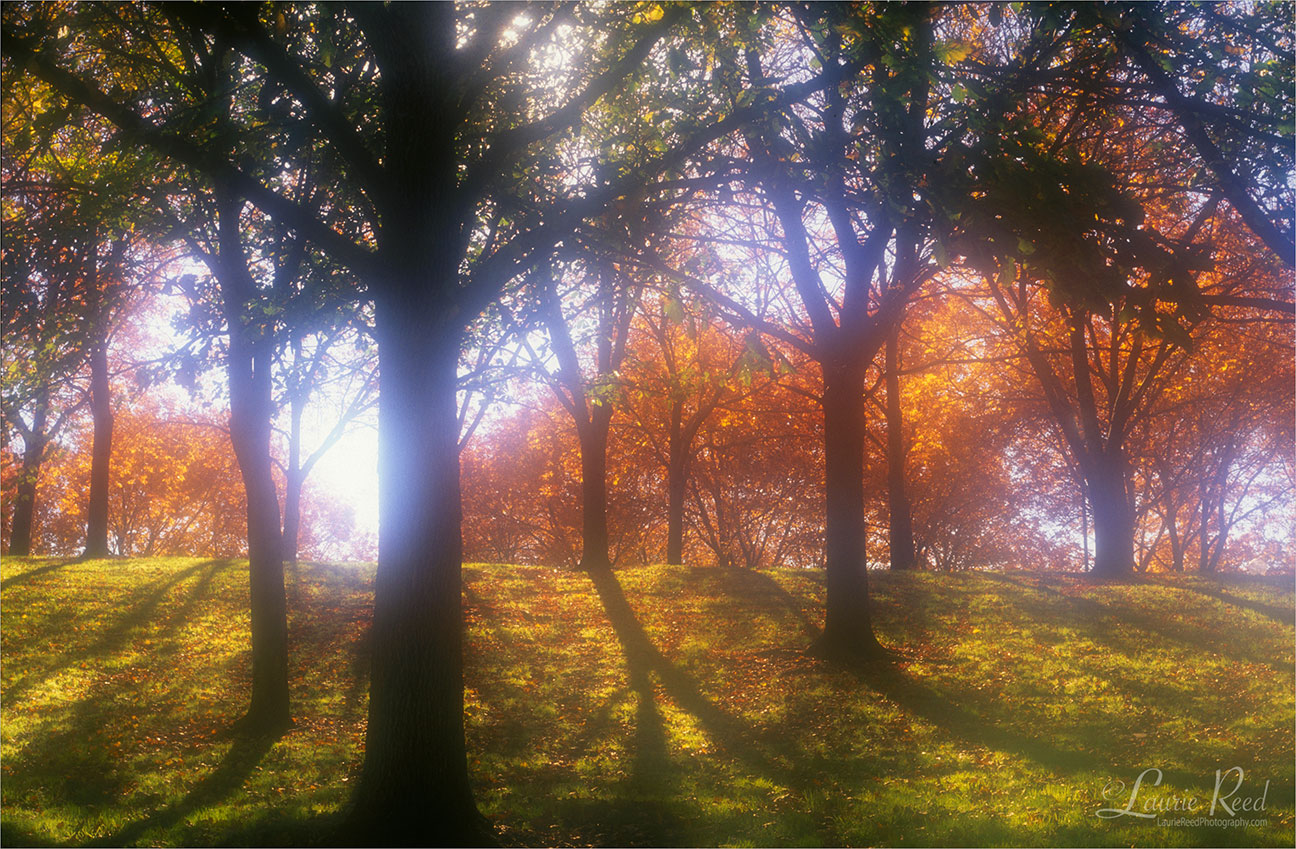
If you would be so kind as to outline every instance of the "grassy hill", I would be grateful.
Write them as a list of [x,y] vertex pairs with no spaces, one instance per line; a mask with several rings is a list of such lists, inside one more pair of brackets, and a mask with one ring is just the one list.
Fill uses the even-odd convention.
[[[801,652],[817,630],[823,589],[819,574],[666,567],[627,568],[608,579],[548,568],[478,565],[467,567],[469,751],[480,803],[506,844],[891,845],[1293,845],[1294,774],[1293,588],[1255,580],[1218,582],[1182,577],[1108,586],[1037,574],[879,574],[874,583],[879,634],[903,656],[890,673],[858,674],[821,664]],[[172,559],[87,562],[9,558],[0,567],[0,814],[4,844],[231,844],[321,842],[358,769],[366,704],[365,645],[372,567],[304,565],[289,578],[296,728],[278,742],[233,741],[222,733],[245,705],[249,674],[245,565],[237,561]],[[1124,808],[1139,772],[1154,767],[1138,793],[1136,811],[1195,796],[1205,815],[1220,771],[1241,767],[1244,784],[1231,800],[1264,795],[1264,810],[1214,815],[1221,825],[1162,825],[1157,818],[1097,817],[1099,808]],[[1237,771],[1221,778],[1225,796],[1236,782]]]

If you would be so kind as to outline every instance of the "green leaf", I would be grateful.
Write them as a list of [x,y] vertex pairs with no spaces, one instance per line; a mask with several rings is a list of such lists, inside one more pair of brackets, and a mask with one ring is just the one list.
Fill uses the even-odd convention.
[[663,308],[664,314],[667,319],[673,323],[678,324],[683,322],[685,315],[683,307],[680,301],[674,297],[668,295],[665,300]]
[[1000,271],[999,280],[1002,285],[1007,285],[1012,283],[1016,280],[1017,274],[1017,264],[1013,258],[1010,256],[1003,259],[1000,264]]
[[950,259],[948,251],[942,239],[937,239],[933,245],[933,257],[939,267],[943,269],[947,267],[950,263]]

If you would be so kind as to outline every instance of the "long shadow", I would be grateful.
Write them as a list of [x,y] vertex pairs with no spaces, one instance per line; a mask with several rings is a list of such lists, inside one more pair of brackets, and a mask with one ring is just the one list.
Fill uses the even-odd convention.
[[[694,714],[713,738],[730,753],[751,762],[754,751],[745,738],[750,736],[742,724],[711,704],[688,676],[673,666],[653,644],[642,627],[611,570],[593,570],[588,572],[624,652],[629,686],[636,698],[634,739],[630,775],[622,796],[578,813],[582,819],[597,821],[604,831],[602,842],[623,845],[673,846],[693,844],[686,825],[676,814],[670,802],[677,768],[670,759],[665,723],[654,693],[654,675],[664,689],[680,706]],[[763,771],[769,772],[769,765],[757,756]]]
[[820,637],[821,628],[806,615],[799,601],[771,576],[766,573],[754,569],[743,571],[744,585],[759,587],[766,597],[783,605],[796,618],[804,633],[812,643]]
[[629,685],[636,698],[634,750],[632,757],[627,798],[604,813],[618,824],[618,842],[655,846],[682,845],[689,842],[682,831],[682,826],[659,797],[668,794],[675,768],[670,759],[664,721],[654,696],[651,668],[639,657],[633,662],[627,657]]
[[[938,727],[966,744],[1010,753],[1030,760],[1054,772],[1071,774],[1084,772],[1115,777],[1132,777],[1150,764],[1143,763],[1139,752],[1130,749],[1124,750],[1125,759],[1112,759],[1108,753],[1059,747],[1043,737],[1050,729],[1041,727],[1041,736],[1030,736],[998,725],[988,718],[962,706],[956,695],[938,690],[906,674],[896,667],[881,665],[873,668],[852,670],[859,680],[913,714]],[[1152,764],[1161,767],[1165,780],[1182,788],[1192,788],[1205,792],[1211,789],[1210,776]],[[1287,788],[1275,787],[1275,794]]]
[[114,834],[89,842],[85,846],[124,846],[136,842],[151,829],[171,826],[189,814],[220,801],[237,791],[281,735],[239,736],[215,770],[191,789],[183,799],[148,816],[127,825]]
[[[349,674],[344,693],[344,703],[349,712],[357,710],[367,689],[371,663],[371,633],[372,587],[348,568],[313,562],[291,567],[294,598],[290,599],[290,639],[302,657],[313,651],[326,652],[343,651],[347,657]],[[353,635],[352,630],[356,622],[361,624]],[[309,566],[309,575],[302,566]]]
[[[1036,593],[1044,604],[1032,613],[1039,622],[1053,621],[1059,623],[1093,625],[1104,617],[1109,617],[1116,623],[1141,630],[1151,635],[1195,651],[1207,649],[1230,653],[1240,659],[1261,665],[1286,667],[1284,663],[1262,654],[1251,643],[1226,642],[1185,622],[1171,618],[1161,619],[1128,605],[1110,603],[1065,593],[1044,583],[1032,584],[1014,577],[997,573],[983,573],[990,580],[1011,584]],[[1127,644],[1119,640],[1109,631],[1097,630],[1092,635],[1094,639],[1121,650],[1127,649]]]
[[[704,695],[691,677],[673,664],[656,648],[638,620],[612,570],[592,570],[588,573],[620,642],[630,670],[646,670],[656,675],[666,693],[682,708],[696,717],[714,741],[732,755],[772,780],[788,783],[794,780],[794,771],[768,755],[755,734],[746,724],[715,705]],[[649,687],[642,695],[651,700],[652,693]]]
[[[616,733],[619,727],[613,718],[613,710],[626,696],[635,692],[628,688],[619,688],[601,699],[597,707],[585,714],[579,730],[570,737],[564,748],[575,758],[587,752],[600,740]],[[512,654],[516,651],[515,638],[499,627],[500,618],[497,611],[485,597],[476,592],[472,581],[465,581],[463,588],[465,608],[476,611],[479,618],[471,625],[488,633],[505,651],[495,654]],[[470,639],[465,642],[465,663],[469,675],[479,665],[488,666],[475,641]],[[514,735],[518,746],[529,745],[524,735]],[[508,684],[497,681],[491,684],[502,693]],[[522,698],[522,691],[515,689],[515,693]]]
[[75,557],[54,562],[38,567],[0,582],[0,592],[22,584],[28,583],[40,577],[56,571],[79,561]]
[[[664,657],[652,643],[636,616],[612,572],[589,573],[619,640],[630,669],[647,669],[657,676],[667,694],[697,719],[721,749],[766,778],[797,789],[830,766],[814,758],[793,757],[788,764],[770,753],[779,748],[790,753],[796,741],[783,740],[781,747],[764,740],[736,718],[723,711],[702,694],[694,680]],[[1087,771],[1103,775],[1122,774],[1139,766],[1136,762],[1114,762],[1095,753],[1067,748],[996,725],[988,718],[958,705],[958,695],[941,691],[910,677],[891,663],[878,663],[866,669],[846,667],[856,679],[904,709],[970,745],[1017,754],[1052,770],[1067,773]],[[1165,778],[1182,786],[1205,788],[1205,777],[1166,768]],[[840,763],[836,768],[869,770],[869,765]],[[833,842],[832,835],[824,835],[827,842]]]
[[63,845],[43,835],[28,830],[11,821],[0,819],[0,845],[7,847],[54,847]]
[[157,633],[155,639],[167,638],[174,634],[184,625],[190,621],[191,615],[206,595],[218,572],[229,565],[229,561],[221,560],[211,560],[198,565],[209,567],[199,575],[198,579],[189,590],[187,596],[182,604],[168,615],[165,626]]
[[1243,609],[1258,613],[1280,624],[1289,626],[1296,625],[1296,609],[1276,606],[1228,594],[1221,589],[1212,589],[1204,586],[1187,583],[1165,583],[1164,585],[1194,592]]
[[121,648],[134,630],[144,626],[151,621],[156,610],[166,598],[170,590],[191,577],[205,571],[186,604],[188,610],[198,601],[194,596],[209,585],[216,571],[228,565],[230,561],[213,559],[200,562],[172,574],[154,586],[151,591],[128,611],[87,650],[87,656],[99,656],[108,654]]
[[[892,667],[882,666],[854,672],[861,681],[920,717],[967,743],[1018,754],[1055,771],[1072,773],[1084,771],[1102,774],[1136,773],[1150,764],[1142,763],[1140,751],[1132,747],[1092,749],[1063,747],[1048,739],[1067,729],[1044,725],[1037,737],[995,723],[991,718],[967,708],[968,694],[943,692]],[[1202,644],[1191,639],[1184,627],[1167,627],[1151,616],[1092,599],[1070,595],[1045,584],[1036,585],[1011,576],[989,573],[985,576],[1037,593],[1040,605],[1030,612],[1035,621],[1090,626],[1092,637],[1122,651],[1127,650],[1128,644],[1114,640],[1112,635],[1091,627],[1107,616],[1116,621],[1199,650]],[[1210,776],[1161,766],[1166,779],[1182,787],[1210,791]],[[1275,793],[1287,793],[1290,783],[1274,784]],[[1121,686],[1130,687],[1131,681],[1120,681]],[[1066,698],[1058,692],[1053,698]]]
[[57,659],[30,673],[7,688],[5,695],[7,699],[17,699],[33,686],[45,681],[53,674],[78,660],[106,656],[116,652],[125,646],[132,632],[148,624],[171,589],[196,574],[203,573],[180,611],[169,619],[164,635],[173,632],[183,621],[179,616],[193,609],[217,572],[228,564],[228,560],[206,560],[174,573],[155,585],[142,600],[128,602],[130,608],[88,648],[67,650]]

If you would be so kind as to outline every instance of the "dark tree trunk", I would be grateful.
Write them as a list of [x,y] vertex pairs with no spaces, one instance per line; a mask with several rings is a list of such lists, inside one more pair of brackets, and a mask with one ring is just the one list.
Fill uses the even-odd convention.
[[255,287],[250,277],[239,231],[240,204],[224,194],[218,195],[219,219],[219,277],[230,335],[228,360],[231,440],[246,492],[252,656],[252,694],[248,712],[239,723],[240,729],[255,733],[274,733],[291,725],[289,698],[287,620],[279,506],[270,450],[273,410],[271,375],[271,343],[254,310]]
[[462,552],[457,409],[458,332],[435,324],[445,310],[416,286],[378,298],[377,326],[382,387],[379,409],[380,493],[379,559],[375,587],[369,716],[364,765],[353,799],[350,824],[356,836],[373,845],[474,845],[490,838],[483,819],[476,809],[468,777],[463,722],[461,571]]
[[1221,530],[1210,547],[1210,555],[1207,561],[1203,565],[1202,572],[1209,574],[1213,574],[1218,573],[1227,537],[1227,532],[1221,524]]
[[1200,520],[1198,561],[1198,571],[1205,574],[1209,569],[1210,549],[1209,534],[1210,500],[1207,487],[1203,486],[1200,490],[1199,504]]
[[593,407],[588,423],[578,427],[582,466],[582,504],[583,548],[580,568],[587,570],[604,570],[610,568],[607,485],[607,448],[612,409],[607,403]]
[[1095,542],[1093,574],[1100,577],[1119,578],[1131,575],[1134,570],[1134,543],[1135,529],[1134,512],[1128,498],[1126,486],[1126,462],[1120,452],[1110,451],[1094,458],[1089,464],[1087,487],[1092,507]]
[[[275,732],[292,725],[289,698],[287,620],[285,585],[281,546],[279,508],[270,455],[269,379],[259,376],[270,367],[266,361],[236,365],[235,345],[231,343],[231,407],[230,424],[231,438],[247,494],[247,518],[252,654],[252,692],[249,710],[240,725],[248,731]],[[233,376],[236,369],[244,373],[238,377]]]
[[672,404],[668,452],[667,480],[668,500],[668,513],[667,564],[678,565],[683,563],[684,510],[687,484],[687,447],[684,443],[682,416],[682,402],[676,401]]
[[[1216,470],[1200,491],[1200,539],[1198,571],[1206,575],[1217,571],[1229,529],[1226,521],[1224,503],[1227,490],[1228,473],[1232,463],[1234,449],[1230,445],[1216,459]],[[1213,542],[1209,531],[1212,513],[1216,518],[1216,532]]]
[[380,201],[383,225],[379,240],[380,276],[375,282],[375,328],[381,377],[379,409],[379,553],[370,644],[372,659],[365,759],[347,820],[354,843],[372,845],[472,846],[491,840],[489,827],[476,808],[468,775],[463,722],[462,549],[458,439],[457,372],[463,327],[474,317],[459,313],[459,265],[466,249],[460,225],[467,213],[457,187],[455,124],[432,117],[457,114],[459,86],[452,4],[408,4],[355,7],[382,70],[382,107],[387,120]]
[[886,419],[887,441],[890,567],[894,570],[911,570],[917,568],[910,505],[906,489],[904,470],[905,455],[903,431],[903,420],[899,387],[899,327],[897,323],[887,336],[885,369],[886,387]]
[[817,647],[824,656],[851,661],[876,657],[882,649],[872,630],[868,592],[863,472],[864,468],[865,430],[861,369],[829,365],[824,363],[823,409],[825,442],[825,488],[826,614],[824,630]]
[[93,438],[87,512],[85,545],[82,557],[87,559],[108,557],[109,487],[113,425],[107,346],[108,308],[102,287],[107,281],[100,279],[97,232],[93,230],[86,252],[86,294],[88,311],[97,325],[97,337],[92,341],[88,359],[91,373],[91,407],[93,423]]
[[1172,562],[1171,567],[1174,572],[1179,573],[1183,572],[1185,556],[1184,546],[1178,532],[1177,523],[1177,512],[1167,509],[1166,516],[1167,528],[1171,549]]
[[109,495],[109,482],[114,418],[112,408],[106,340],[98,340],[90,356],[91,378],[91,403],[93,423],[93,437],[85,548],[82,556],[87,559],[108,557]]
[[16,487],[10,534],[9,554],[15,556],[30,556],[33,544],[34,510],[40,467],[43,461],[46,447],[45,439],[42,432],[44,427],[44,415],[38,412],[36,434],[24,436],[25,443],[22,466]]

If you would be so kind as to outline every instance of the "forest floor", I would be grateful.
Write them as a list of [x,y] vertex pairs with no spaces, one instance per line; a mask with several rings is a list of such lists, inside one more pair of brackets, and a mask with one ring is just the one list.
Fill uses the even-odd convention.
[[[823,590],[820,573],[677,567],[626,568],[607,578],[541,567],[466,566],[468,746],[479,802],[504,845],[785,845],[1292,846],[1294,794],[1294,602],[1291,582],[1154,577],[1118,586],[1041,573],[876,574],[873,582],[878,635],[901,654],[890,670],[862,674],[829,666],[803,653],[818,630]],[[246,566],[240,561],[181,559],[92,561],[7,558],[0,569],[0,841],[5,845],[244,845],[324,842],[359,767],[366,705],[365,647],[373,567],[303,565],[289,576],[295,728],[279,740],[231,740],[223,731],[245,706],[249,675]],[[1150,817],[1099,817],[1099,808],[1155,813],[1192,798],[1197,808]],[[1218,773],[1223,804],[1210,814]]]

